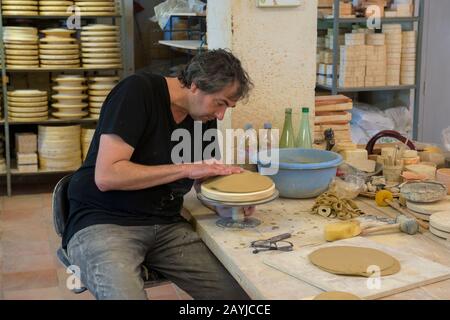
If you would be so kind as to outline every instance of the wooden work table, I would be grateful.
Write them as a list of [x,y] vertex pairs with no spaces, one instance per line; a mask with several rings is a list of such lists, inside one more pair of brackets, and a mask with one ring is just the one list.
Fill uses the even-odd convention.
[[[185,198],[184,207],[190,216],[197,231],[204,242],[240,284],[252,299],[267,299],[271,300],[282,299],[290,300],[301,299],[309,299],[323,291],[314,286],[275,269],[265,264],[262,260],[269,255],[284,254],[278,251],[262,252],[254,255],[250,246],[251,241],[265,239],[288,232],[293,236],[289,239],[294,245],[294,251],[324,243],[323,236],[323,225],[337,221],[309,213],[315,199],[306,200],[278,199],[270,203],[258,207],[254,216],[262,221],[261,225],[252,229],[238,230],[224,229],[216,226],[218,215],[204,206],[197,200],[195,192],[191,191]],[[441,264],[450,267],[450,243],[436,238],[428,233],[411,236],[402,233],[379,234],[365,237],[376,242],[416,256],[422,257]],[[450,299],[450,279],[449,279],[385,297],[384,299]],[[378,208],[372,199],[358,198],[357,202],[359,207],[368,215],[383,217],[397,213],[390,208]]]

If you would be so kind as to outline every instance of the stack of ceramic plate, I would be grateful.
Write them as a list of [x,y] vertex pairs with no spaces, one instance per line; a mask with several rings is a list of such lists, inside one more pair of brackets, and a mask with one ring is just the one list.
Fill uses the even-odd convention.
[[97,24],[95,25],[89,25],[82,28],[81,35],[81,46],[83,67],[92,68],[121,68],[121,57],[120,42],[119,27],[114,25],[105,25]]
[[35,67],[39,67],[38,48],[38,29],[31,27],[3,27],[3,39],[5,48],[7,68],[16,68],[25,69]]
[[90,76],[88,85],[89,89],[88,94],[89,92],[89,107],[90,117],[98,119],[103,103],[110,92],[118,82],[119,78],[118,76],[96,76],[91,78]]
[[81,148],[80,139],[81,129],[80,125],[75,125],[73,126],[60,126],[56,127],[52,126],[38,126],[38,143],[39,165],[41,170],[56,171],[77,170],[81,164]]
[[83,162],[86,158],[89,148],[95,132],[95,128],[82,128],[81,131],[81,144],[83,160]]
[[450,240],[450,212],[448,208],[444,211],[432,214],[430,218],[430,232],[435,235],[446,240]]
[[2,12],[3,15],[20,15],[29,16],[38,15],[38,0],[1,0]]
[[41,38],[39,47],[40,49],[40,56],[41,67],[46,68],[75,68],[80,67],[79,45],[76,38],[71,36],[77,31],[59,28],[42,30],[41,31],[46,37]]
[[68,1],[66,0],[62,1],[58,0],[40,0],[39,3],[39,13],[40,15],[49,16],[68,16],[72,14],[72,10],[69,8],[75,4],[72,0]]
[[40,121],[48,119],[48,100],[46,91],[34,90],[15,90],[8,92],[8,117],[10,121],[27,122]]
[[57,93],[51,96],[55,102],[52,102],[52,107],[57,110],[51,112],[53,117],[64,119],[79,119],[89,114],[87,111],[82,110],[88,106],[88,104],[82,100],[88,99],[88,95],[84,92],[89,88],[85,86],[86,78],[78,75],[61,75],[52,79],[56,84],[52,89]]
[[117,10],[115,0],[75,0],[75,5],[81,10],[81,15],[86,16],[107,16],[116,14]]

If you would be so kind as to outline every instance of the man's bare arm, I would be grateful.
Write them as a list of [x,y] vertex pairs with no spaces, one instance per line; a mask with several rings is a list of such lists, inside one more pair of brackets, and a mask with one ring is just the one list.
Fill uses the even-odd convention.
[[126,191],[139,190],[169,183],[184,178],[199,179],[211,176],[224,175],[240,172],[239,168],[216,164],[212,165],[204,164],[193,164],[167,165],[149,166],[137,164],[130,161],[134,149],[118,136],[113,134],[103,134],[100,138],[100,142],[95,171],[95,182],[98,188],[102,191],[121,190]]

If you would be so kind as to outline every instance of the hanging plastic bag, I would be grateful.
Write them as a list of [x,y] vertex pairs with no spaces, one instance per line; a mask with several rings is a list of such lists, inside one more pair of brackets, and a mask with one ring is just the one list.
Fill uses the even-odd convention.
[[155,16],[150,19],[154,22],[158,22],[159,25],[163,31],[168,22],[171,14],[182,13],[199,13],[203,12],[206,4],[199,0],[168,0],[154,7]]

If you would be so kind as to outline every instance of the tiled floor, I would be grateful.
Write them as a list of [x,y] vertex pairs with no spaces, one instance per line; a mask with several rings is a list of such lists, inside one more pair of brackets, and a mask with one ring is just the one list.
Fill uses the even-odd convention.
[[[54,231],[51,210],[51,194],[39,194],[33,195],[6,197],[0,197],[0,299],[94,299],[88,291],[78,295],[73,293],[66,288],[66,280],[69,275],[57,260],[55,253],[60,244],[60,239]],[[169,284],[147,289],[148,297],[155,300],[178,300],[191,299],[186,293],[173,284]]]

